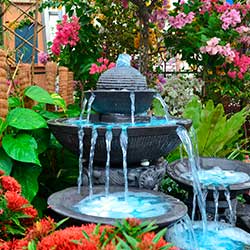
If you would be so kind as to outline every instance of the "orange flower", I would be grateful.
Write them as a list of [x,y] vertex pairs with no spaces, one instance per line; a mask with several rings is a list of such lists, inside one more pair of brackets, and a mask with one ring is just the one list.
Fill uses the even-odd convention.
[[21,193],[21,187],[20,185],[13,177],[9,176],[2,176],[0,177],[2,188],[6,191],[11,191],[19,193]]
[[43,218],[40,220],[34,223],[32,227],[27,230],[26,239],[31,240],[35,239],[39,239],[39,240],[48,235],[55,230],[56,226],[56,224],[52,218],[48,217],[49,218]]
[[28,201],[18,193],[14,191],[8,191],[5,193],[5,197],[7,201],[7,206],[10,210],[15,211],[21,211],[23,209],[24,205],[27,205],[28,203]]

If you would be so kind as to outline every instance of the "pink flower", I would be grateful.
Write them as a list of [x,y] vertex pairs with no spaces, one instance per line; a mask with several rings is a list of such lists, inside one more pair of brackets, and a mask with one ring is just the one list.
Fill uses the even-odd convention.
[[236,71],[228,71],[227,73],[230,78],[235,79],[236,77]]
[[39,62],[45,65],[48,61],[49,59],[49,55],[45,52],[41,51],[40,53],[39,51],[38,58]]
[[222,27],[225,30],[229,28],[229,26],[235,27],[238,23],[241,23],[241,19],[240,12],[238,10],[234,9],[230,10],[228,10],[224,12],[220,18],[221,21],[223,22]]
[[112,62],[108,65],[108,69],[110,69],[116,66],[117,65],[113,62]]
[[60,24],[57,24],[56,29],[57,29],[55,39],[54,37],[53,43],[51,49],[52,53],[57,56],[60,55],[62,45],[63,46],[70,45],[70,47],[72,47],[76,46],[78,41],[80,40],[79,37],[79,33],[80,27],[79,20],[76,16],[72,16],[70,20],[68,20],[68,16],[64,15]]
[[97,64],[93,63],[91,66],[89,73],[90,74],[95,74],[100,72],[99,66]]
[[175,28],[180,29],[186,25],[187,24],[192,23],[193,20],[195,16],[194,12],[191,12],[186,15],[186,14],[182,12],[180,13],[176,16],[175,17],[173,16],[168,16],[168,20],[171,26]]

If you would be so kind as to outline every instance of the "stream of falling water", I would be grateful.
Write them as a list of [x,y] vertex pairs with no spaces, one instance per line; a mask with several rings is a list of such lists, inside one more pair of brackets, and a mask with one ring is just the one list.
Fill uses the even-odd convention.
[[82,121],[83,119],[83,118],[85,111],[87,103],[88,102],[86,98],[84,98],[82,104],[81,112],[80,115],[79,120]]
[[79,149],[79,168],[78,185],[78,192],[80,195],[81,184],[82,186],[83,170],[83,145],[84,133],[84,129],[83,125],[80,124],[80,128],[79,126],[78,131]]
[[131,121],[132,125],[134,125],[135,119],[134,120],[135,110],[135,93],[134,92],[130,92],[130,96],[131,106]]
[[191,139],[186,129],[186,128],[180,126],[176,130],[179,137],[182,142],[187,153],[188,154],[189,162],[191,169],[193,179],[193,183],[194,193],[198,194],[197,195],[197,198],[198,204],[202,219],[204,236],[205,234],[206,236],[207,228],[207,221],[206,210],[206,206],[202,192],[201,186],[198,175],[197,170],[195,156],[193,147]]
[[218,222],[218,215],[219,199],[219,192],[217,187],[216,186],[214,192],[213,190],[214,205],[215,208],[214,219],[215,222]]
[[162,97],[158,92],[154,97],[158,100],[159,100],[163,108],[165,113],[165,117],[166,121],[170,120],[170,117],[167,104],[166,103]]
[[113,138],[112,131],[112,126],[107,126],[107,129],[105,135],[106,147],[107,155],[105,171],[106,178],[105,183],[105,195],[108,196],[109,194],[110,177],[110,156],[111,146],[112,136]]
[[82,106],[82,108],[79,119],[80,121],[78,129],[78,133],[79,149],[79,168],[78,183],[78,192],[80,195],[81,184],[82,186],[83,170],[83,147],[84,131],[84,127],[81,122],[82,122],[84,113],[86,108],[87,100],[88,99],[84,98]]
[[93,176],[93,164],[95,148],[97,137],[98,137],[97,126],[93,126],[92,129],[91,144],[89,158],[88,172],[89,186],[89,195],[90,199],[92,198],[93,194],[93,184],[92,180]]
[[194,146],[194,151],[196,163],[197,170],[200,170],[201,169],[200,164],[200,159],[199,154],[198,143],[196,131],[193,126],[191,126],[190,131],[192,139],[192,143]]
[[128,139],[127,130],[127,126],[122,126],[120,137],[120,143],[122,151],[123,159],[123,164],[124,182],[124,193],[125,201],[127,200],[128,190],[128,178],[127,161],[127,153]]
[[91,111],[92,105],[95,99],[95,94],[93,93],[91,93],[91,95],[88,101],[87,116],[87,120],[86,118],[87,122],[89,122],[90,118]]
[[230,197],[230,192],[228,188],[225,188],[224,193],[226,199],[228,204],[229,210],[229,220],[230,224],[234,226],[236,222],[236,212],[234,208],[233,210],[232,203]]

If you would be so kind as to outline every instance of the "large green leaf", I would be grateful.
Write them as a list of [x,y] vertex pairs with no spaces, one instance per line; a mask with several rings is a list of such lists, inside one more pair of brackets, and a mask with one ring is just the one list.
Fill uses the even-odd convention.
[[187,104],[183,113],[183,117],[186,118],[191,118],[192,120],[192,124],[195,129],[197,129],[199,125],[200,121],[201,112],[202,108],[202,105],[198,97],[195,97]]
[[224,112],[223,104],[218,104],[215,108],[213,101],[209,100],[203,108],[202,107],[197,100],[192,100],[192,102],[187,105],[184,112],[184,117],[192,119],[197,135],[197,139],[198,143],[199,153],[201,156],[216,157],[225,157],[236,148],[235,144],[239,140],[241,135],[239,132],[243,125],[246,120],[247,115],[249,114],[249,110],[245,109],[233,115],[228,119]]
[[7,123],[2,119],[0,117],[0,139],[3,132],[4,132],[7,127]]
[[45,151],[48,147],[50,140],[50,133],[49,129],[45,129],[44,128],[40,129],[32,130],[31,132],[32,138],[33,136],[36,140],[38,146],[37,153],[39,154]]
[[7,124],[11,126],[20,129],[29,130],[47,127],[47,125],[46,121],[42,116],[38,114],[34,111],[30,109],[24,108],[16,108],[9,112],[9,113],[7,117]]
[[6,175],[10,175],[12,168],[13,163],[11,159],[1,147],[0,150],[0,169],[4,171]]
[[21,106],[21,102],[19,98],[17,97],[8,97],[8,107],[11,108],[20,107]]
[[27,96],[33,100],[34,100],[41,103],[54,104],[54,100],[53,99],[48,92],[44,89],[38,86],[31,86],[27,88],[26,87],[24,94],[26,96]]
[[3,138],[2,145],[6,153],[12,158],[18,161],[32,163],[39,165],[40,165],[40,162],[38,158],[37,149],[38,148],[36,140],[30,135],[26,134],[20,134],[15,137],[12,135],[5,135]]
[[41,167],[40,167],[25,163],[21,164],[16,165],[13,172],[13,177],[17,179],[17,181],[21,184],[22,190],[22,195],[31,202],[36,195],[38,191],[39,188],[38,177],[40,175],[41,171]]
[[58,106],[63,109],[64,113],[66,110],[66,103],[65,101],[60,95],[56,93],[52,93],[51,96],[53,98],[54,102],[54,104]]

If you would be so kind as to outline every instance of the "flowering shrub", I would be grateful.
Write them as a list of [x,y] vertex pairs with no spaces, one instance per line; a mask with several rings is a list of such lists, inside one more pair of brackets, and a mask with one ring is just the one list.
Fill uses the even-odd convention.
[[29,202],[25,198],[21,196],[21,187],[19,183],[12,177],[4,175],[3,171],[0,171],[0,238],[7,240],[14,236],[17,237],[23,235],[27,227],[31,225],[37,217],[37,212]]
[[37,216],[37,212],[21,195],[21,185],[12,177],[4,175],[3,171],[0,171],[0,250],[10,250],[33,249],[42,250],[55,249],[62,250],[66,249],[75,250],[81,249],[90,250],[108,250],[123,249],[146,250],[150,249],[155,250],[162,250],[166,249],[173,250],[179,249],[174,247],[163,239],[166,229],[163,230],[156,234],[152,231],[158,227],[152,223],[142,222],[134,218],[129,218],[121,222],[117,221],[116,226],[90,224],[86,225],[69,227],[57,230],[58,227],[62,222],[57,223],[49,217],[38,220]]
[[213,86],[213,90],[222,94],[229,94],[234,96],[243,94],[244,84],[243,80],[250,80],[250,57],[245,49],[248,45],[250,40],[249,32],[250,4],[243,4],[237,3],[230,5],[224,1],[212,0],[193,0],[191,1],[179,1],[174,3],[175,7],[173,10],[168,12],[167,18],[169,26],[165,33],[165,46],[175,55],[179,53],[182,55],[182,60],[188,61],[188,64],[202,76],[206,83]]
[[51,49],[52,53],[57,56],[60,55],[62,45],[63,46],[70,45],[70,47],[72,47],[76,46],[76,45],[79,40],[79,33],[80,27],[79,20],[80,19],[75,16],[73,16],[69,19],[67,15],[64,15],[61,23],[57,24],[56,29],[57,29],[55,39],[54,37],[53,43]]
[[196,95],[201,95],[202,86],[204,86],[204,82],[200,79],[195,78],[197,77],[182,75],[184,76],[178,75],[173,75],[166,78],[158,78],[157,84],[156,87],[165,101],[168,105],[170,114],[173,115],[181,115],[187,103]]

